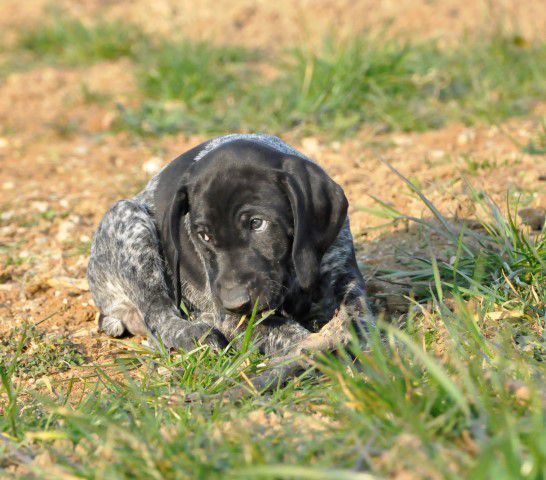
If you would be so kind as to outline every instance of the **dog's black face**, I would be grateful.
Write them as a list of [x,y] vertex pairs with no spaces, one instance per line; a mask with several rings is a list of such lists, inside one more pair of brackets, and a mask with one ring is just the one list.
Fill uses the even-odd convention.
[[220,307],[233,313],[249,313],[257,301],[260,309],[275,309],[281,305],[285,294],[290,287],[290,279],[293,275],[291,264],[291,255],[293,232],[293,221],[290,203],[275,174],[248,164],[240,166],[219,164],[213,169],[203,169],[188,186],[189,216],[189,225],[192,239],[203,259],[213,294]]
[[341,188],[315,164],[299,157],[284,155],[270,148],[248,141],[238,141],[218,148],[190,166],[172,188],[170,204],[159,209],[160,225],[163,241],[170,242],[166,249],[168,259],[178,277],[177,282],[182,278],[201,289],[210,284],[214,301],[222,310],[239,313],[249,313],[257,301],[260,310],[279,308],[293,291],[310,291],[317,285],[321,258],[337,235],[346,217],[347,202]]

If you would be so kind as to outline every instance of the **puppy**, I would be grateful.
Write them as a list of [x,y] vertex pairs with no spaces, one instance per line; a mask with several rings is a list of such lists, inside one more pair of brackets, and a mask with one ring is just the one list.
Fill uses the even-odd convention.
[[[220,348],[241,334],[241,315],[250,313],[256,304],[259,312],[274,310],[273,314],[257,325],[253,332],[255,342],[263,353],[290,359],[305,346],[313,346],[313,333],[325,326],[318,348],[330,348],[336,344],[347,344],[352,328],[361,333],[374,323],[366,298],[364,281],[357,265],[347,214],[348,203],[342,189],[315,163],[276,137],[266,135],[236,134],[210,140],[177,157],[161,171],[135,197],[115,203],[101,221],[93,239],[88,270],[88,280],[95,303],[100,311],[100,328],[109,335],[119,337],[125,333],[144,334],[170,348],[192,348],[197,340]],[[190,319],[181,311],[182,303],[190,314]],[[336,329],[328,324],[335,315]]]

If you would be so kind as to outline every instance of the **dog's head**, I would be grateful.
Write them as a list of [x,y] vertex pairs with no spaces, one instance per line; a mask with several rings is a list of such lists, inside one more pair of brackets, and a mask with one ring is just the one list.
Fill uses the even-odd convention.
[[210,285],[215,301],[220,308],[231,312],[248,313],[257,301],[261,310],[279,308],[293,288],[309,291],[317,284],[321,259],[340,231],[347,214],[347,201],[341,188],[317,165],[298,156],[285,155],[269,147],[247,140],[238,140],[217,148],[189,167],[175,185],[172,181],[173,193],[160,221],[163,241],[170,242],[174,259],[171,263],[178,283],[183,276],[199,281],[199,269]]

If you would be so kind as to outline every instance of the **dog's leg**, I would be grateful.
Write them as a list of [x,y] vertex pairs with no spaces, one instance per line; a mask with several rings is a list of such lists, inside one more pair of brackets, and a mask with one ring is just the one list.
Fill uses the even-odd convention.
[[187,349],[192,348],[195,340],[201,339],[219,348],[225,344],[225,339],[221,333],[204,322],[191,322],[181,317],[178,309],[171,297],[165,276],[164,264],[160,252],[160,246],[155,225],[147,211],[141,206],[129,199],[117,203],[108,211],[99,226],[93,239],[88,270],[88,280],[95,303],[99,309],[103,318],[102,327],[111,336],[119,336],[125,331],[135,334],[148,334],[152,340],[158,341],[159,337],[167,348],[183,347]]

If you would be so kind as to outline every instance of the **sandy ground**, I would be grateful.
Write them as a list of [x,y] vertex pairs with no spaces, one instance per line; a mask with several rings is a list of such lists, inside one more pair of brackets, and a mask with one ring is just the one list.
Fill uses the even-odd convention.
[[42,19],[44,11],[66,12],[84,19],[94,17],[114,18],[135,23],[143,27],[147,32],[171,35],[181,35],[194,39],[272,49],[282,48],[298,42],[313,45],[319,44],[325,34],[348,35],[366,30],[383,31],[388,24],[390,34],[405,35],[415,38],[436,38],[450,43],[471,30],[500,29],[517,32],[529,38],[543,38],[546,34],[546,2],[542,0],[485,0],[471,1],[449,0],[278,0],[274,2],[266,0],[201,0],[197,2],[188,0],[58,0],[33,0],[29,2],[2,0],[3,14],[0,18],[0,30],[9,31]]
[[[45,320],[41,328],[71,336],[90,360],[103,361],[120,345],[97,332],[96,315],[85,279],[87,249],[95,227],[112,202],[134,194],[163,164],[206,138],[180,134],[160,139],[136,140],[124,134],[111,134],[110,128],[115,115],[115,102],[135,98],[135,85],[126,60],[80,68],[43,67],[10,75],[0,82],[0,294],[0,333],[21,322]],[[427,215],[424,206],[378,158],[383,157],[420,185],[426,195],[449,217],[466,218],[474,216],[474,207],[466,195],[463,176],[504,206],[508,191],[521,194],[521,202],[535,208],[546,208],[546,156],[524,154],[522,149],[539,129],[539,120],[546,108],[539,106],[533,116],[511,120],[499,126],[478,125],[470,128],[457,124],[426,133],[378,135],[365,126],[356,136],[339,142],[317,137],[295,138],[288,133],[283,138],[319,162],[345,189],[351,204],[350,214],[360,260],[369,272],[393,261],[394,250],[404,245],[415,245],[421,240],[412,232],[373,229],[386,221],[361,209],[375,206],[374,195],[412,216]],[[526,36],[543,36],[546,31],[546,3],[539,1],[468,2],[464,7],[458,1],[314,1],[240,2],[217,1],[191,2],[159,1],[154,2],[115,0],[56,2],[84,19],[98,14],[122,18],[142,24],[149,32],[182,33],[193,38],[249,44],[275,49],[306,40],[310,46],[330,28],[349,33],[376,26],[391,18],[393,30],[414,36],[453,39],[470,29],[493,24],[496,18],[514,28],[524,26]],[[22,25],[38,21],[49,2],[38,0],[27,2],[3,0],[0,27],[7,37]],[[112,101],[102,104],[86,102],[81,85],[112,95]],[[77,134],[61,136],[58,126],[72,122],[80,127]]]

